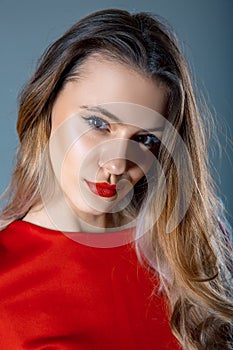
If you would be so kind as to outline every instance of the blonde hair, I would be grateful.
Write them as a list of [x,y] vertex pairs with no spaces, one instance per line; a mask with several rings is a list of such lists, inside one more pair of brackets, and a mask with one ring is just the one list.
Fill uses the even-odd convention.
[[[169,151],[161,144],[157,157],[165,175],[167,192],[164,198],[164,179],[157,178],[158,182],[151,193],[146,190],[145,179],[135,186],[135,193],[132,204],[138,217],[137,233],[142,238],[136,241],[136,248],[139,258],[150,266],[159,277],[162,288],[168,300],[171,329],[185,350],[216,349],[230,349],[233,308],[232,301],[232,251],[225,232],[222,225],[225,219],[222,203],[217,197],[214,182],[209,172],[208,149],[209,135],[211,131],[210,116],[199,112],[188,69],[174,36],[162,20],[155,15],[143,12],[134,14],[118,9],[108,9],[93,13],[79,21],[59,39],[49,47],[43,56],[34,75],[21,92],[17,129],[20,143],[17,154],[16,165],[11,184],[6,195],[11,194],[8,203],[1,214],[1,228],[5,227],[11,222],[24,216],[28,210],[40,202],[41,191],[46,192],[51,168],[49,158],[44,152],[51,132],[51,112],[54,100],[67,80],[77,76],[82,64],[88,56],[94,53],[103,53],[106,57],[127,65],[149,78],[161,81],[166,85],[168,94],[167,119],[173,126],[174,132],[165,133],[163,137],[170,144]],[[166,227],[178,198],[180,202],[190,194],[188,178],[189,170],[178,151],[177,133],[181,137],[188,151],[191,161],[193,186],[189,205],[182,220],[170,233],[166,233]],[[182,177],[182,190],[179,185],[180,173]],[[179,210],[175,215],[178,223]],[[162,212],[159,217],[155,215],[158,211]]]

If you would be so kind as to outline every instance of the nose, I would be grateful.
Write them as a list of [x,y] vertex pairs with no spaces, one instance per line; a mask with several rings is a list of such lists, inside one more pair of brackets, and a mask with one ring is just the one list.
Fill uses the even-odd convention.
[[125,173],[127,169],[127,149],[128,145],[127,140],[121,139],[117,139],[119,140],[114,140],[114,142],[107,143],[105,146],[104,150],[102,151],[99,163],[99,166],[105,170],[110,174],[117,175],[121,175]]
[[109,161],[102,165],[102,168],[106,169],[109,174],[116,175],[122,175],[126,170],[126,160],[124,159],[113,159]]

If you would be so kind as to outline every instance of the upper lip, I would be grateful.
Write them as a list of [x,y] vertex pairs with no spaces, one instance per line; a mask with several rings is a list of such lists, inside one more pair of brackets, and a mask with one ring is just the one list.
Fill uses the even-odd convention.
[[97,186],[98,187],[106,188],[112,190],[116,190],[117,186],[116,184],[112,184],[112,185],[106,182],[94,182],[88,181],[88,182],[93,184]]

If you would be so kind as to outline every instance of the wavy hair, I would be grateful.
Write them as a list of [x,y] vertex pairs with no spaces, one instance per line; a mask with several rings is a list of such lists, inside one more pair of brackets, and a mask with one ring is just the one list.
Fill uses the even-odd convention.
[[[188,68],[173,32],[165,21],[156,15],[148,12],[131,13],[118,9],[107,9],[90,14],[75,24],[44,53],[32,78],[24,87],[20,96],[17,129],[20,143],[17,154],[15,170],[7,193],[9,200],[1,214],[1,228],[5,227],[11,222],[22,217],[33,207],[40,203],[41,190],[47,191],[50,164],[48,155],[44,162],[43,153],[49,139],[51,130],[51,110],[58,94],[68,79],[77,79],[78,73],[87,57],[96,53],[126,65],[149,79],[163,82],[167,88],[168,98],[166,118],[174,128],[164,132],[163,139],[157,157],[165,175],[163,179],[157,178],[154,191],[147,193],[144,179],[135,186],[135,193],[132,203],[138,218],[136,232],[141,238],[142,232],[146,232],[141,239],[136,240],[136,251],[141,261],[149,266],[160,279],[160,285],[167,298],[169,315],[172,332],[185,350],[231,349],[231,332],[233,311],[232,298],[232,250],[223,225],[225,218],[223,206],[217,196],[214,182],[210,174],[210,165],[207,152],[210,135],[213,129],[210,115],[204,109],[201,113],[197,103],[198,98],[193,89]],[[179,152],[179,141],[178,134],[185,145],[191,161],[191,166],[186,164],[183,154]],[[190,196],[188,208],[179,222],[178,216],[183,201]],[[167,234],[167,224],[172,214],[178,224]],[[190,195],[190,171],[191,167],[192,190]],[[159,210],[160,216],[155,215]],[[169,144],[169,148],[163,144]]]

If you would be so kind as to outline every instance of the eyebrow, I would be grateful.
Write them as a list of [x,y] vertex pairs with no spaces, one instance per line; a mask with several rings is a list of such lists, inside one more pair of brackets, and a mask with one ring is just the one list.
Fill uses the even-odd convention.
[[[88,110],[88,111],[99,112],[106,116],[110,119],[116,122],[123,123],[123,121],[115,115],[104,108],[99,106],[92,106],[82,105],[84,106],[80,106],[80,108]],[[156,131],[163,131],[164,129],[164,127],[158,127],[156,128],[149,128],[145,130],[151,132]]]

